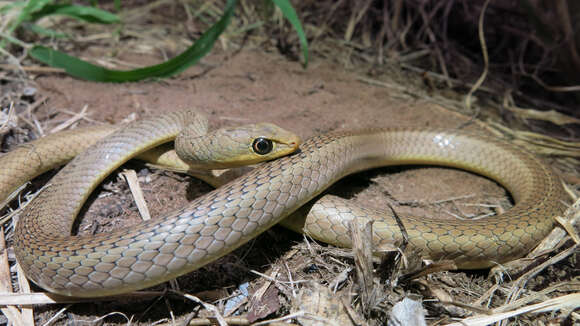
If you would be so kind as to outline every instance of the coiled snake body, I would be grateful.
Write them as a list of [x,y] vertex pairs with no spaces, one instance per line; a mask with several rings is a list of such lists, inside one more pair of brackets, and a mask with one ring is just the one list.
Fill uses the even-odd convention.
[[[160,118],[143,121],[102,141],[95,151],[84,153],[67,165],[22,212],[14,237],[14,245],[17,259],[30,279],[47,290],[61,294],[85,297],[110,295],[148,287],[176,277],[198,268],[235,249],[288,216],[343,176],[363,170],[388,165],[415,164],[430,164],[450,166],[472,171],[498,181],[510,191],[516,203],[512,209],[495,217],[474,221],[452,220],[426,220],[403,216],[402,221],[409,235],[409,244],[421,249],[425,257],[433,259],[453,259],[460,267],[471,268],[487,267],[522,256],[550,231],[553,224],[552,217],[562,213],[564,196],[561,184],[551,171],[533,155],[490,137],[455,131],[410,129],[373,129],[351,132],[338,132],[312,138],[302,144],[299,152],[264,164],[249,173],[195,200],[180,210],[123,230],[89,236],[69,236],[74,218],[91,190],[105,177],[103,172],[117,167],[136,153],[148,149],[160,138],[169,141],[182,126],[184,119],[195,120],[198,116],[184,113],[172,113]],[[338,244],[344,244],[344,226],[325,217],[314,207],[314,220],[307,220],[308,231],[316,237]],[[391,217],[374,224],[376,242],[401,240],[399,229]],[[350,218],[374,214],[370,210],[351,208],[331,199],[321,203],[330,211]]]

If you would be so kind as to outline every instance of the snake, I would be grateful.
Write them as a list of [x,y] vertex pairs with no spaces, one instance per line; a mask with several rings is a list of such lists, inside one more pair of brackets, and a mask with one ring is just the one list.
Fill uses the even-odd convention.
[[[75,218],[89,194],[110,172],[128,160],[162,143],[176,139],[174,143],[192,144],[188,135],[180,138],[179,133],[187,126],[204,124],[201,114],[191,111],[169,113],[137,121],[122,128],[102,132],[103,137],[60,170],[29,204],[23,208],[16,225],[13,242],[16,258],[28,278],[44,289],[57,294],[79,297],[109,296],[154,286],[199,268],[234,250],[284,219],[293,219],[296,213],[308,207],[310,212],[299,228],[318,239],[342,246],[349,246],[348,225],[350,221],[369,218],[382,212],[352,205],[333,197],[320,197],[327,188],[343,177],[364,170],[393,165],[440,165],[466,170],[495,180],[509,191],[515,203],[513,207],[503,213],[480,220],[441,220],[401,215],[400,220],[408,234],[405,240],[394,217],[384,216],[373,224],[373,246],[379,248],[383,245],[407,241],[407,245],[419,249],[422,257],[433,261],[453,260],[459,268],[475,269],[491,267],[523,256],[552,230],[555,216],[562,214],[565,207],[565,193],[558,177],[541,159],[507,141],[485,134],[455,129],[428,129],[416,127],[369,128],[352,131],[337,131],[313,137],[303,142],[290,133],[248,139],[254,145],[257,139],[267,140],[267,146],[249,146],[256,149],[273,147],[270,142],[287,149],[283,156],[257,165],[253,170],[161,217],[110,232],[91,235],[70,235]],[[67,150],[80,140],[71,140],[68,145],[58,145]],[[308,204],[315,198],[321,198],[316,204]],[[207,144],[218,140],[206,139]]]

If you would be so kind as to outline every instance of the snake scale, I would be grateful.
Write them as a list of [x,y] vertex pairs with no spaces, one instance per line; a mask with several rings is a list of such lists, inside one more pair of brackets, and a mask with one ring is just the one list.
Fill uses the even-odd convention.
[[[449,220],[423,219],[407,216],[400,217],[409,235],[409,244],[421,250],[425,258],[436,260],[453,259],[461,268],[482,268],[521,257],[537,244],[553,227],[553,217],[564,212],[564,192],[559,180],[549,168],[533,155],[492,137],[462,131],[409,128],[368,129],[348,132],[336,132],[314,137],[302,143],[298,152],[260,165],[249,173],[193,201],[186,206],[162,217],[109,233],[86,236],[69,235],[75,218],[90,191],[112,170],[134,156],[158,143],[171,140],[180,129],[201,119],[197,113],[177,112],[137,122],[110,135],[73,160],[55,176],[36,198],[22,210],[13,239],[17,259],[28,277],[46,290],[61,294],[82,297],[106,296],[149,287],[192,271],[232,251],[285,218],[318,195],[340,178],[359,171],[388,165],[423,164],[450,166],[470,171],[492,178],[508,189],[516,205],[503,214],[480,220]],[[305,223],[306,231],[316,238],[340,245],[349,245],[345,229],[348,219],[370,216],[378,212],[363,208],[352,207],[332,198],[323,199],[320,204],[315,204]],[[383,241],[401,242],[401,234],[393,218],[387,216],[374,224],[374,243],[379,247]]]

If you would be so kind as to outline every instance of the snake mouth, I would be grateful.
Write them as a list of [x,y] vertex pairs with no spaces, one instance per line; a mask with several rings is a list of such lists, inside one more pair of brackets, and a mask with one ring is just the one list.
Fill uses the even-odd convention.
[[286,137],[283,139],[272,139],[276,144],[276,149],[277,155],[266,161],[276,160],[277,158],[281,158],[293,155],[300,151],[300,146],[302,143],[301,139],[297,136],[292,135],[294,136],[290,137]]
[[286,145],[291,149],[295,151],[299,149],[300,143],[301,142],[291,142]]
[[302,142],[300,138],[296,136],[297,137],[293,137],[287,141],[281,142],[279,143],[286,145],[290,151],[290,153],[292,153],[298,150]]

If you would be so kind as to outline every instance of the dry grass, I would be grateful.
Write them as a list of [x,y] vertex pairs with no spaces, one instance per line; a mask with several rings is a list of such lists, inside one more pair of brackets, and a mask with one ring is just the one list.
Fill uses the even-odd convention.
[[[561,1],[547,13],[558,13],[553,33],[568,36],[559,44],[550,44],[529,31],[533,28],[521,9],[487,1],[426,2],[393,0],[379,7],[373,1],[303,1],[297,5],[311,41],[311,50],[318,57],[337,62],[347,69],[360,72],[360,81],[386,88],[394,97],[438,103],[450,110],[450,114],[461,114],[473,117],[470,122],[484,125],[487,129],[549,159],[570,186],[570,194],[577,196],[580,179],[578,117],[574,117],[572,95],[558,96],[552,93],[578,91],[578,86],[554,87],[545,84],[565,80],[556,72],[562,63],[557,58],[563,50],[578,72],[576,45],[571,34],[575,23]],[[192,296],[177,290],[163,296],[158,292],[137,293],[106,300],[140,300],[144,298],[184,298],[199,303],[200,308],[179,321],[193,325],[246,325],[254,321],[247,313],[258,307],[269,307],[268,314],[254,314],[264,323],[301,322],[328,322],[342,318],[358,325],[377,325],[387,320],[389,309],[409,294],[425,299],[423,304],[434,324],[481,325],[520,315],[514,323],[532,323],[536,316],[532,312],[561,311],[543,315],[544,322],[578,323],[580,317],[577,313],[580,278],[558,262],[577,259],[578,238],[573,227],[580,215],[580,205],[577,201],[559,222],[563,227],[555,230],[542,247],[528,258],[493,270],[493,277],[444,272],[452,266],[443,264],[411,273],[403,267],[417,266],[412,253],[394,252],[379,259],[369,256],[370,245],[364,239],[364,227],[353,251],[328,247],[307,239],[280,255],[264,273],[256,271],[253,296],[246,296],[235,309],[244,313],[240,318],[224,315],[225,302],[232,298],[221,292]],[[195,26],[201,18],[210,19],[220,15],[221,3],[208,1],[194,7],[179,2],[157,1],[145,6],[128,4],[123,14],[130,42],[121,42],[111,33],[96,27],[85,35],[65,42],[46,41],[75,51],[89,45],[99,49],[88,58],[110,67],[131,67],[130,63],[114,59],[117,54],[132,51],[173,55],[189,43],[188,35],[196,34],[187,26]],[[34,112],[47,99],[34,93],[34,74],[57,74],[61,72],[34,65],[24,58],[24,52],[3,52],[6,58],[0,78],[7,86],[0,94],[0,132],[2,151],[44,134],[89,122],[84,110],[59,120],[51,116],[40,118]],[[292,31],[276,12],[260,6],[260,2],[242,1],[237,19],[221,40],[224,51],[250,46],[271,50],[275,47],[297,60],[298,44]],[[42,293],[7,293],[25,286],[15,286],[16,267],[13,256],[2,237],[12,231],[15,211],[8,209],[0,236],[0,284],[5,294],[0,296],[1,311],[15,325],[30,325],[31,305],[58,305],[47,324],[57,320],[70,307],[62,305],[81,301]],[[131,324],[131,316],[112,310],[102,316],[89,316],[85,320],[94,322],[121,315],[114,324]],[[461,23],[481,35],[469,43],[449,30]],[[488,62],[486,49],[505,48],[503,44],[515,38],[518,42],[510,47],[510,53]],[[306,306],[324,305],[338,308],[325,318],[319,312],[306,309],[303,298],[317,296],[317,302],[307,302]],[[180,26],[168,21],[163,12],[179,11],[183,6],[187,23]],[[174,28],[168,38],[163,27],[141,21],[144,15]],[[73,30],[84,26],[69,20],[52,20],[46,24],[62,23],[63,28]],[[32,194],[17,192],[15,210]],[[173,310],[170,318],[161,319],[155,324],[174,325]],[[546,19],[539,11],[539,3],[532,1],[537,18]],[[504,20],[506,16],[515,18],[508,24],[497,24],[497,19]],[[235,289],[232,296],[244,296],[242,289]],[[486,4],[485,20],[480,19]],[[113,54],[103,59],[101,53]],[[466,94],[475,96],[465,101]],[[457,22],[458,11],[463,18]]]

